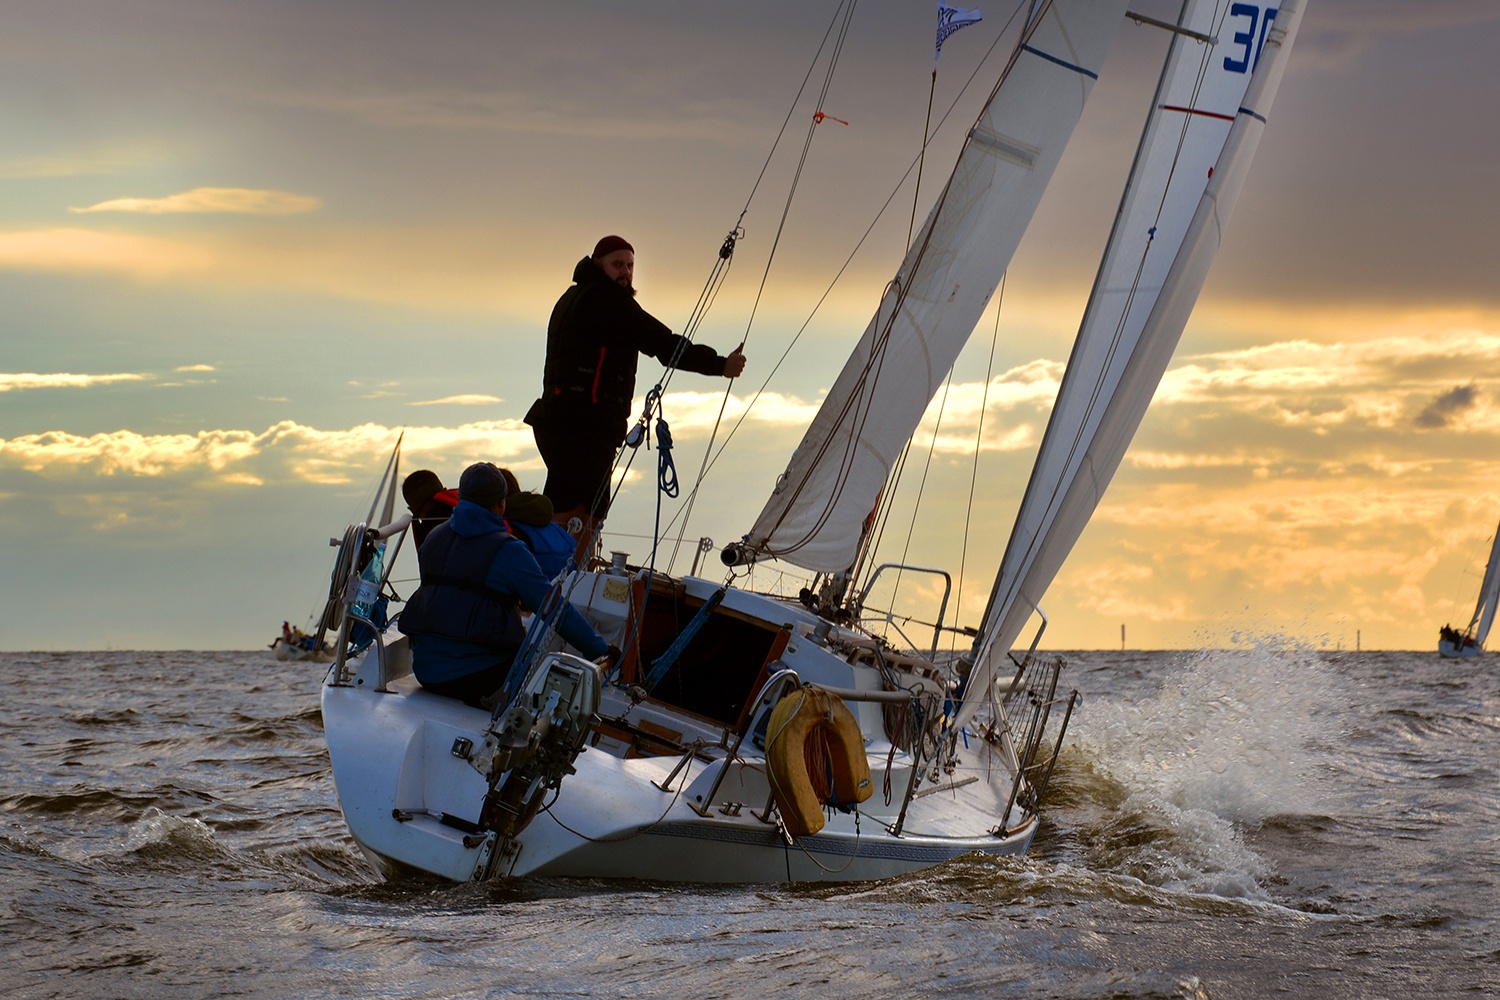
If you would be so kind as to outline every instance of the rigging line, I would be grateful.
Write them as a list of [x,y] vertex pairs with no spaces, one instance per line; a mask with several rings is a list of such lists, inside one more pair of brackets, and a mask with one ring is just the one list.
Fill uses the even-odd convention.
[[[878,224],[883,217],[918,164],[915,156],[894,186],[890,194],[846,258],[811,311],[734,424],[726,438],[707,465],[705,475],[710,472],[792,351]],[[1028,0],[1021,0],[966,80],[942,116],[933,134],[940,132],[1008,32]],[[1015,58],[1014,51],[1007,65],[1006,72]],[[669,532],[676,521],[675,515],[668,527]],[[697,484],[689,498],[698,491]]]
[[920,186],[925,158],[925,151],[929,142],[929,135],[931,115],[935,93],[935,87],[937,76],[937,68],[935,64],[931,74],[929,98],[924,126],[924,136],[919,154],[916,183],[913,196],[913,202],[906,243],[909,248],[914,230],[914,223],[920,196]]
[[729,234],[716,257],[715,263],[694,307],[670,356],[665,363],[662,375],[658,379],[656,388],[665,391],[683,354],[700,326],[725,279],[732,260],[734,243],[737,238],[737,230]]
[[[722,250],[689,318],[688,334],[694,331],[717,297],[731,262],[732,254],[732,250],[726,255]],[[664,371],[664,375],[647,395],[637,426],[641,431],[637,444],[644,439],[653,410],[653,400],[659,400],[690,337],[685,335],[678,343]],[[626,439],[617,448],[617,453],[611,465],[611,474],[597,489],[593,499],[593,506],[607,493],[625,449],[632,448],[629,443],[631,436],[628,432]],[[733,238],[732,233],[724,246],[729,247]],[[616,485],[614,495],[617,496],[620,487]]]
[[[783,554],[797,551],[808,543],[831,517],[853,465],[853,459],[874,402],[874,394],[880,382],[891,331],[907,292],[898,282],[896,296],[890,318],[883,326],[877,340],[872,342],[871,353],[856,385],[857,395],[852,394],[841,410],[834,424],[835,429],[844,423],[844,417],[852,411],[856,414],[856,425],[850,428],[837,469],[836,479],[830,490],[828,499],[813,525],[797,541],[783,544],[780,549]],[[771,528],[772,533],[783,523],[824,457],[832,446],[837,435],[831,432],[823,440],[801,480],[783,506],[781,514]],[[913,267],[914,271],[927,250],[924,243],[922,254]]]
[[[743,233],[741,226],[746,215],[779,145],[781,140],[801,98],[833,31],[834,27],[838,22],[840,13],[844,11],[845,0],[840,0],[827,29],[797,91],[774,141],[742,209],[735,225],[720,252],[720,261],[727,261],[732,253],[734,240]],[[680,343],[673,356],[673,362],[669,362],[659,384],[663,389],[670,380],[672,367],[684,346]],[[847,33],[848,20],[852,13],[852,7],[845,15],[845,24],[839,36],[835,54],[832,58],[832,62],[837,63],[837,51],[841,49],[843,39]],[[826,95],[828,83],[826,78],[822,93]],[[691,340],[691,332],[685,329],[684,336]],[[690,320],[691,328],[695,330],[697,323]],[[803,157],[805,161],[806,149],[804,145]],[[831,62],[829,73],[831,74],[833,66]],[[820,95],[819,106],[821,106],[822,95]],[[703,299],[700,294],[700,304]],[[809,131],[808,142],[811,137]]]
[[883,541],[883,536],[889,521],[900,482],[904,475],[904,467],[910,454],[911,440],[908,439],[894,467],[883,492],[878,508],[873,540],[867,547],[867,552],[861,554],[861,565],[866,561],[867,553],[878,549]]
[[740,216],[742,222],[767,171],[782,138],[809,81],[843,7],[844,0],[840,0],[818,49],[809,65],[803,80],[788,110],[780,129],[768,155],[753,185]]
[[[920,508],[933,457],[945,410],[954,371],[950,368],[935,423],[932,440],[920,483],[919,483],[905,545],[903,549],[902,561],[904,565],[909,555],[909,550]],[[896,584],[898,589],[901,581],[902,570],[898,568]]]
[[[779,247],[803,171],[806,165],[817,126],[824,118],[822,108],[831,85],[858,0],[851,1],[845,9],[842,0],[819,49],[820,56],[840,10],[844,10],[844,20],[835,41],[821,90],[815,105],[815,111],[805,136],[804,143],[782,211],[750,313],[747,319],[745,332],[736,351],[740,351],[748,341],[768,280],[770,271]],[[682,529],[677,538],[668,567],[674,564],[689,522],[701,482],[708,468],[709,460],[733,384],[732,379],[725,391],[710,437],[706,443],[697,478],[687,501],[681,509],[683,513]],[[671,382],[671,366],[658,384],[663,390]],[[816,63],[816,56],[797,95],[799,99]],[[725,244],[725,250],[732,254],[733,236],[733,232]],[[674,356],[674,362],[685,348],[685,343],[679,343]],[[749,206],[749,199],[740,217],[741,221]],[[795,108],[796,101],[788,113],[788,121]],[[757,177],[756,188],[761,183]],[[766,168],[762,167],[762,177]],[[755,195],[752,188],[751,199]]]
[[849,4],[832,52],[822,87],[815,105],[815,110],[805,135],[804,142],[792,179],[757,292],[747,321],[744,339],[748,340],[768,279],[770,270],[779,246],[811,147],[819,123],[823,120],[822,109],[832,82],[857,2]]
[[[706,473],[710,453],[720,427],[725,409],[732,392],[735,379],[731,378],[725,388],[718,412],[715,419],[693,487],[686,502],[679,510],[683,517],[682,528],[675,541],[671,555],[668,561],[668,572],[670,573],[681,547],[698,493],[698,488]],[[722,280],[715,290],[713,297],[705,311],[710,308],[723,284]],[[668,533],[676,520],[677,516],[675,513],[667,528]],[[659,517],[656,530],[660,531]],[[737,350],[744,348],[742,343]],[[726,240],[726,248],[730,244]]]
[[[811,541],[832,516],[853,465],[853,458],[868,412],[868,406],[873,405],[875,388],[879,383],[890,335],[910,286],[910,276],[919,272],[930,244],[932,229],[929,228],[916,258],[905,272],[908,281],[903,286],[900,271],[894,283],[897,291],[890,318],[885,324],[878,343],[872,343],[870,355],[855,389],[862,394],[868,384],[870,395],[868,400],[860,399],[865,405],[861,408],[858,427],[851,428],[842,459],[837,470],[837,479],[829,493],[829,498],[813,525],[808,528],[796,542],[784,542],[778,548],[778,553],[783,555],[799,550]],[[781,514],[768,533],[774,533],[790,514],[792,505],[797,501],[832,443],[834,432],[830,432],[810,463],[801,481],[784,502]],[[1024,32],[1010,55],[1005,69],[992,89],[986,104],[992,103],[1023,49],[1028,33]],[[944,187],[929,217],[934,218],[942,211],[951,187],[951,181]],[[852,395],[850,401],[843,409],[834,423],[834,430],[841,426],[856,400]],[[979,64],[983,64],[1008,29],[1009,21]],[[877,353],[879,358],[873,381],[869,380],[871,365],[875,364]],[[867,534],[861,543],[862,548],[867,546],[868,538]],[[855,563],[862,562],[864,552],[856,557]],[[970,83],[977,74],[979,65],[970,77]],[[949,113],[958,102],[956,97],[954,105],[950,106]],[[919,151],[918,163],[923,158]],[[943,121],[949,116],[945,113]]]
[[996,317],[979,416],[971,475],[971,481],[962,542],[959,576],[955,606],[955,626],[961,621],[963,585],[967,551],[972,515],[984,421],[987,409],[988,391],[992,374],[1005,286],[1005,275],[1002,276],[996,303]]
[[[853,466],[853,459],[881,377],[890,335],[910,286],[910,281],[903,285],[901,279],[919,273],[929,249],[933,228],[927,226],[925,238],[916,246],[916,256],[894,279],[895,297],[889,319],[880,325],[878,311],[875,323],[881,330],[877,340],[872,342],[869,356],[854,388],[860,395],[851,397],[833,422],[833,427],[808,463],[805,473],[789,497],[783,500],[781,513],[767,534],[773,534],[785,521],[827,453],[851,409],[858,403],[857,426],[849,428],[843,455],[835,471],[836,480],[830,488],[828,498],[813,524],[796,541],[782,541],[775,554],[785,555],[799,550],[810,542],[832,517]],[[1022,51],[1024,37],[1012,51],[1005,71],[995,85],[989,98],[991,103]],[[942,212],[951,189],[951,181],[939,196],[929,217],[935,218]],[[867,547],[869,537],[867,533],[861,541],[861,548]],[[856,556],[855,563],[862,562],[862,554]]]
[[[686,534],[698,493],[698,488],[705,477],[713,444],[717,436],[733,385],[733,379],[726,388],[707,443],[693,487],[683,507],[682,526],[676,537],[671,554],[668,560],[667,573],[671,573],[675,566],[675,562]],[[671,530],[670,522],[667,531]]]

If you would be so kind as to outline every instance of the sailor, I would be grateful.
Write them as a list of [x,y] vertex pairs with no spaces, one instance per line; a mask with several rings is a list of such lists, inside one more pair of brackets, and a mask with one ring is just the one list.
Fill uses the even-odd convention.
[[[400,617],[401,630],[410,637],[414,674],[423,687],[479,707],[504,684],[525,634],[518,611],[538,612],[551,587],[528,548],[508,532],[504,518],[508,488],[504,475],[492,463],[482,462],[469,466],[461,475],[458,489],[459,501],[448,521],[435,527],[419,550],[420,584]],[[597,660],[615,652],[571,605],[565,603],[557,624],[559,634],[586,657]]]
[[402,483],[403,496],[413,517],[412,526],[413,541],[419,548],[433,528],[447,521],[459,501],[457,490],[444,488],[441,479],[431,470],[422,469],[411,472]]
[[549,473],[543,491],[553,502],[560,523],[579,517],[585,539],[609,508],[609,479],[615,455],[627,432],[639,355],[644,353],[676,368],[712,376],[739,377],[746,363],[739,347],[725,357],[705,345],[693,345],[646,312],[635,300],[633,246],[622,238],[613,234],[599,240],[590,256],[580,260],[573,271],[573,284],[556,303],[549,322],[542,395],[525,414]]
[[502,467],[500,471],[506,480],[508,489],[506,515],[506,521],[510,531],[530,548],[544,575],[554,579],[565,567],[577,548],[577,540],[570,535],[564,527],[553,520],[554,508],[552,501],[544,494],[522,491],[518,481],[510,469]]

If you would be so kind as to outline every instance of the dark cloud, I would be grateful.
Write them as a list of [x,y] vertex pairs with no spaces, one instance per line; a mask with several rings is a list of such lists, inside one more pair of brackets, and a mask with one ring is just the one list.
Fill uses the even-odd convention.
[[1479,395],[1477,387],[1472,383],[1465,386],[1458,386],[1442,394],[1425,407],[1415,420],[1415,426],[1420,429],[1439,429],[1449,426],[1452,420],[1475,406]]

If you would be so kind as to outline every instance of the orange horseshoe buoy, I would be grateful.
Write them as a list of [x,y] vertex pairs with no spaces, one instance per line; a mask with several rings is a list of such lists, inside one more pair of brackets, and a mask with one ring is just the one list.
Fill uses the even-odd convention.
[[851,712],[839,697],[807,684],[783,697],[772,710],[767,729],[766,761],[773,794],[787,832],[795,838],[816,833],[825,825],[823,804],[851,805],[868,800],[873,790],[862,734]]

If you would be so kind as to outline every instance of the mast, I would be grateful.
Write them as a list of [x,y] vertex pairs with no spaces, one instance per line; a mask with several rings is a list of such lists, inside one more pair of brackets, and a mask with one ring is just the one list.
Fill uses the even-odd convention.
[[1220,38],[1211,50],[1180,35],[1174,37],[1122,202],[976,642],[974,672],[957,724],[963,725],[985,701],[994,675],[1090,518],[1128,448],[1176,346],[1215,255],[1266,122],[1301,15],[1302,0],[1286,0],[1278,10],[1251,3],[1186,0],[1180,24]]

